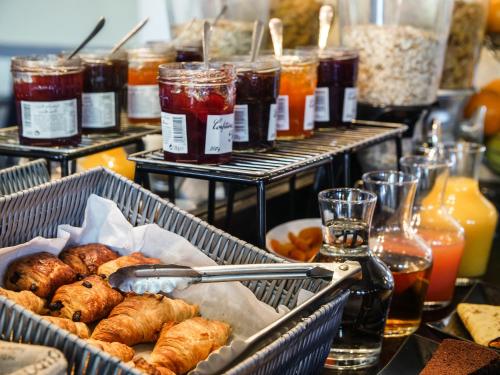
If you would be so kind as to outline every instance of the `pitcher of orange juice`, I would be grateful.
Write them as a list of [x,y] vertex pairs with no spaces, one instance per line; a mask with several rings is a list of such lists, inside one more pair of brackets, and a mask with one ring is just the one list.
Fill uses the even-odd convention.
[[478,175],[481,162],[485,149],[483,145],[465,142],[441,146],[438,153],[448,159],[451,163],[451,175],[447,183],[445,191],[445,204],[449,209],[451,214],[461,225],[465,231],[465,247],[458,274],[458,284],[468,284],[472,279],[485,275],[498,218],[498,214],[493,204],[486,199],[479,190]]
[[452,217],[444,203],[444,197],[446,182],[449,175],[449,169],[450,163],[446,160],[438,160],[423,156],[404,156],[400,162],[402,171],[418,177],[418,184],[415,202],[413,207],[412,226],[417,232],[431,247],[433,258],[433,266],[424,305],[424,310],[433,310],[447,306],[452,301],[458,271],[464,248],[464,230],[456,220]]

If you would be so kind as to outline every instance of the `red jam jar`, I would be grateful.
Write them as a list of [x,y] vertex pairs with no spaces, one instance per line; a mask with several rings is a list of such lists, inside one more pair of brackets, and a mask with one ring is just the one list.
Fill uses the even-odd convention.
[[318,52],[319,61],[318,70],[318,82],[315,94],[315,128],[324,128],[349,125],[356,117],[357,107],[357,83],[359,56],[356,50],[338,47],[340,48],[328,48]]
[[231,157],[233,141],[234,114],[234,108],[236,96],[235,71],[232,65],[220,63],[211,63],[208,70],[203,63],[174,63],[161,65],[159,79],[161,112],[164,158],[168,161],[207,164],[223,163],[229,161]]
[[40,56],[13,57],[11,63],[11,69],[13,77],[17,116],[19,124],[19,140],[21,144],[39,146],[53,146],[76,145],[81,141],[81,103],[83,84],[83,67],[79,58],[75,57],[68,61],[64,57],[55,55],[42,55]]
[[128,82],[127,93],[128,97],[127,102],[128,119],[130,123],[143,123],[160,124],[161,111],[158,98],[158,69],[160,65],[175,60],[175,50],[166,44],[156,44],[150,47],[134,49],[128,51]]
[[276,106],[276,101],[279,94],[280,84],[280,62],[272,57],[264,57],[252,63],[248,56],[236,56],[228,62],[235,65],[237,77],[236,86],[235,125],[233,136],[233,150],[238,151],[248,151],[261,152],[271,149],[275,146],[276,134],[276,121],[277,117]]
[[120,61],[111,57],[108,51],[94,51],[96,52],[82,53],[80,56],[84,66],[84,82],[82,98],[82,131],[85,133],[107,133],[120,131],[120,120],[121,98],[123,88],[122,71],[122,67]]

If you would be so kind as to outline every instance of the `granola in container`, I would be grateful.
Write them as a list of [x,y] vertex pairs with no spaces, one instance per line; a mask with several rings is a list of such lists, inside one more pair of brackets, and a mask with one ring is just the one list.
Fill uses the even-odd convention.
[[484,35],[487,12],[487,1],[483,0],[455,0],[450,31],[448,39],[442,78],[440,87],[443,89],[464,89],[471,88],[476,64],[478,60],[482,42]]
[[441,41],[439,35],[435,32],[407,25],[388,25],[361,24],[345,27],[343,31],[343,43],[348,47],[358,49],[360,56],[358,86],[358,98],[360,102],[376,106],[412,106],[432,103],[436,97],[442,63],[440,56]]

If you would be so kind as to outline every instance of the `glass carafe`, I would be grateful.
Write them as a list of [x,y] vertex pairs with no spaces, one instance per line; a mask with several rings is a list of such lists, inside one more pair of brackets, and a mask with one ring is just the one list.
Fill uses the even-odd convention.
[[414,175],[419,179],[415,202],[413,209],[412,226],[423,239],[431,246],[433,258],[433,265],[428,289],[425,301],[424,309],[429,310],[441,308],[447,306],[452,300],[458,270],[464,247],[464,230],[460,225],[450,214],[444,204],[444,191],[449,173],[449,163],[445,160],[434,160],[424,156],[408,156],[401,159],[401,171]]
[[323,245],[317,257],[317,261],[326,262],[353,260],[359,262],[362,268],[362,279],[350,289],[351,294],[344,310],[339,334],[334,341],[325,366],[336,369],[357,369],[375,365],[378,361],[380,353],[383,333],[388,311],[394,283],[391,273],[384,263],[370,252],[368,244],[370,225],[377,197],[371,193],[357,189],[349,189],[345,188],[325,190],[319,193],[319,206],[322,219],[323,239]]
[[477,278],[485,275],[498,218],[498,214],[493,204],[486,199],[479,190],[478,175],[482,157],[486,148],[479,144],[466,142],[443,146],[438,153],[445,157],[452,163],[450,176],[446,185],[445,196],[445,203],[451,214],[465,230],[465,246],[458,274],[458,283],[463,284],[470,282],[471,278]]
[[421,237],[419,237],[411,227],[412,210],[417,184],[417,178],[412,175],[394,171],[368,172],[362,178],[365,189],[376,194],[377,201],[371,229],[370,242],[370,248],[390,269],[394,278],[395,287],[384,335],[388,337],[409,335],[418,329],[421,319],[424,301],[428,286],[432,263],[432,254],[430,248]]

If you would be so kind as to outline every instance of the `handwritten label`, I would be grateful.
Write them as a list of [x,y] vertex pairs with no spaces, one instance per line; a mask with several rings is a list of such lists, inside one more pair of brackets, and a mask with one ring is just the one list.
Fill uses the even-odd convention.
[[223,154],[232,152],[234,122],[234,113],[221,115],[208,115],[207,118],[206,136],[205,149],[205,154]]

